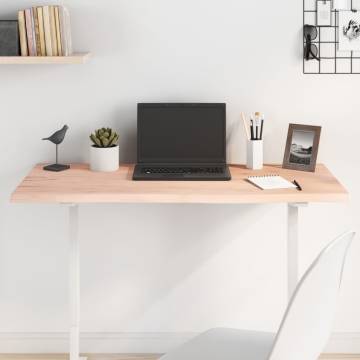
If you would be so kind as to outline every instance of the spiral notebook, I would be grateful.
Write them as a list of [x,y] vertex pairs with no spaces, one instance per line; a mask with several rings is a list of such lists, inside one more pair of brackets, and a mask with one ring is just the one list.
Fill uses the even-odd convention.
[[294,188],[296,190],[297,186],[289,181],[278,175],[274,175],[268,174],[270,175],[258,176],[251,176],[246,179],[256,186],[263,190],[282,189],[289,189]]

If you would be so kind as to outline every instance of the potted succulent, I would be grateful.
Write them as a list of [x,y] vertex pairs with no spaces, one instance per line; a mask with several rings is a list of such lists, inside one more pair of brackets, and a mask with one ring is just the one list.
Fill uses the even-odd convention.
[[97,130],[89,136],[92,142],[90,150],[90,169],[93,171],[109,172],[118,170],[119,166],[119,148],[118,143],[119,137],[117,133],[110,128],[102,128]]

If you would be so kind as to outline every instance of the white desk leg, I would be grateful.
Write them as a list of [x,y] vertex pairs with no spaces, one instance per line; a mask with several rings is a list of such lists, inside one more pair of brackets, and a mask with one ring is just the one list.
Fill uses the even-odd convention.
[[80,348],[79,350],[80,336],[79,328],[80,322],[80,255],[79,248],[78,225],[78,205],[74,204],[69,204],[69,237],[70,243],[69,266],[69,294],[70,316],[71,325],[70,334],[70,360],[80,360]]
[[298,237],[298,226],[299,208],[308,205],[304,203],[288,203],[288,218],[287,241],[287,261],[288,283],[288,299],[290,300],[293,293],[298,283],[299,277],[299,270]]

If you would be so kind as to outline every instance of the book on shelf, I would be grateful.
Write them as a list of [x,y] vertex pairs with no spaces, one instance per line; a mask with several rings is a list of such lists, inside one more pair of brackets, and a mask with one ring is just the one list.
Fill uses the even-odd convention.
[[36,8],[34,7],[33,6],[32,11],[34,26],[35,39],[36,47],[36,52],[39,56],[41,55],[40,40],[39,24],[38,17],[38,13]]
[[53,56],[58,56],[57,39],[56,29],[55,16],[55,8],[54,6],[50,6],[50,18],[51,36],[51,40],[53,52]]
[[50,7],[48,6],[44,6],[43,9],[44,32],[45,38],[46,56],[52,56],[53,54],[51,39],[51,34],[50,15]]
[[70,14],[67,8],[63,6],[60,6],[59,9],[60,28],[61,40],[61,44],[63,55],[63,56],[67,56],[72,54],[73,51],[72,46],[71,28],[70,19]]
[[40,46],[40,50],[41,56],[46,56],[45,36],[44,28],[43,9],[42,7],[38,7],[37,10],[38,19],[39,29]]
[[59,56],[63,56],[61,42],[60,22],[59,15],[59,7],[57,6],[54,7],[55,12],[55,16],[56,34],[57,46],[58,54]]
[[33,22],[32,9],[26,9],[25,12],[25,18],[27,38],[29,56],[37,56],[36,51],[36,46],[34,36],[33,26]]
[[29,22],[31,27],[32,35],[34,46],[34,52],[35,56],[38,56],[37,47],[36,34],[35,25],[35,21],[33,9],[31,7],[30,11],[31,21]]
[[18,21],[20,40],[21,56],[68,56],[72,54],[72,43],[71,34],[70,15],[68,9],[63,6],[48,5],[50,6],[34,7],[18,11]]
[[20,44],[21,56],[28,56],[28,48],[26,30],[25,15],[25,11],[19,11],[18,14],[18,22],[19,30]]

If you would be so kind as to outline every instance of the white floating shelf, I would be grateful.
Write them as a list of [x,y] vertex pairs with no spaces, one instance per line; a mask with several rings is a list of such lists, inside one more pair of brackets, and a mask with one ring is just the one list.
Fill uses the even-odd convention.
[[12,64],[17,65],[25,65],[48,64],[82,64],[86,63],[90,56],[90,53],[75,53],[69,56],[45,56],[47,57],[39,56],[34,57],[30,56],[0,56],[0,65]]

